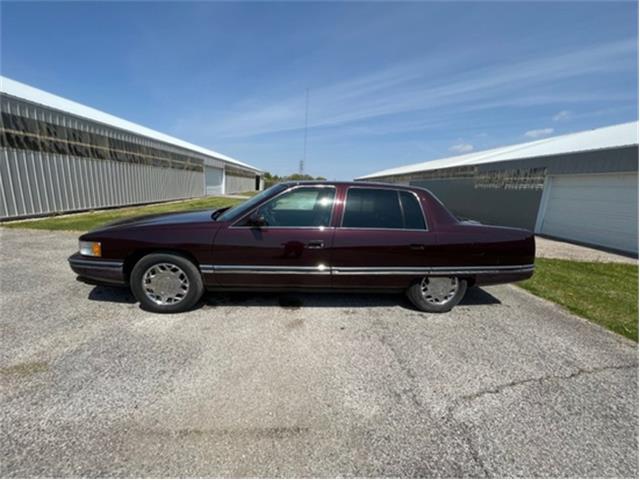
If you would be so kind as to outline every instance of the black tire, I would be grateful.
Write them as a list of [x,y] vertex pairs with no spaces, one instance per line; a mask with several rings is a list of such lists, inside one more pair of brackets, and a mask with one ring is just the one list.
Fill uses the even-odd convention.
[[[439,313],[448,312],[462,300],[466,292],[468,282],[464,279],[453,277],[423,277],[415,282],[406,291],[407,296],[416,308],[424,312]],[[423,281],[428,283],[431,278],[437,279],[448,278],[453,284],[454,279],[457,283],[457,287],[453,295],[440,303],[436,303],[433,301],[428,301],[423,294]]]
[[[194,307],[203,295],[204,289],[202,278],[198,268],[188,259],[179,255],[167,253],[154,253],[145,256],[136,263],[130,275],[130,287],[133,294],[143,309],[158,313],[175,313],[187,311]],[[155,266],[166,269],[166,265],[173,265],[183,272],[173,272],[181,278],[183,273],[189,282],[185,292],[181,292],[175,297],[182,297],[170,304],[160,304],[148,296],[143,277],[148,270]]]

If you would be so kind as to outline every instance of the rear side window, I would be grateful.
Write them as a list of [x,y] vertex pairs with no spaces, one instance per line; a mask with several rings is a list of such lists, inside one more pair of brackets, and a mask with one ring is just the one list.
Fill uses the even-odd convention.
[[346,228],[377,228],[400,229],[426,229],[423,214],[417,199],[414,195],[408,192],[384,189],[350,188],[347,193],[346,202],[342,225]]
[[398,194],[396,190],[378,189],[350,188],[347,193],[347,197],[342,226],[350,228],[395,228],[399,229],[403,228],[403,223]]
[[423,212],[415,195],[406,191],[400,191],[399,193],[404,219],[406,229],[420,229],[425,230],[426,228]]

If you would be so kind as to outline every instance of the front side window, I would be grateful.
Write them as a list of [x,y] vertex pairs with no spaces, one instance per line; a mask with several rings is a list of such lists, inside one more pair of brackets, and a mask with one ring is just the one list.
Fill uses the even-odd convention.
[[265,226],[274,227],[325,227],[330,225],[332,208],[334,203],[335,188],[303,187],[294,189],[274,198],[257,209],[256,214],[264,220]]
[[286,184],[276,184],[266,189],[244,202],[230,208],[217,218],[218,221],[229,221],[241,216],[252,209],[267,197],[288,188]]
[[387,189],[349,188],[347,196],[342,225],[346,228],[360,228],[409,229],[426,229],[421,210],[416,198],[408,192]]

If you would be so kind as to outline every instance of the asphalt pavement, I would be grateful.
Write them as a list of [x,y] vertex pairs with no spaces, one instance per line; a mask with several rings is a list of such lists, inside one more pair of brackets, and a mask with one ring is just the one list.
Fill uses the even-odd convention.
[[0,476],[217,477],[367,477],[371,476],[414,477],[638,477],[638,345],[577,317],[512,285],[470,290],[462,304],[446,315],[416,312],[401,295],[285,294],[210,294],[201,308],[184,314],[158,315],[142,311],[125,290],[90,286],[77,282],[65,259],[76,250],[77,234],[0,229],[0,400]]

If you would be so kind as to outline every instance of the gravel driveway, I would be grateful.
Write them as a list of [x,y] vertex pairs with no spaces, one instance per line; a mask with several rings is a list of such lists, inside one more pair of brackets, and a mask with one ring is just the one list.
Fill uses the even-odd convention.
[[419,314],[400,296],[366,295],[260,295],[252,294],[210,295],[204,307],[186,314],[160,316],[141,311],[127,292],[77,283],[65,260],[76,248],[76,234],[1,229],[0,276],[2,296],[0,327],[4,344],[0,352],[1,403],[0,475],[4,477],[47,476],[268,476],[505,477],[509,476],[638,477],[638,352],[636,344],[571,315],[511,285],[471,290],[463,304],[446,315]]
[[591,247],[571,243],[544,237],[536,236],[536,253],[537,257],[563,259],[576,261],[593,262],[606,262],[638,264],[638,258],[631,255],[625,255]]

